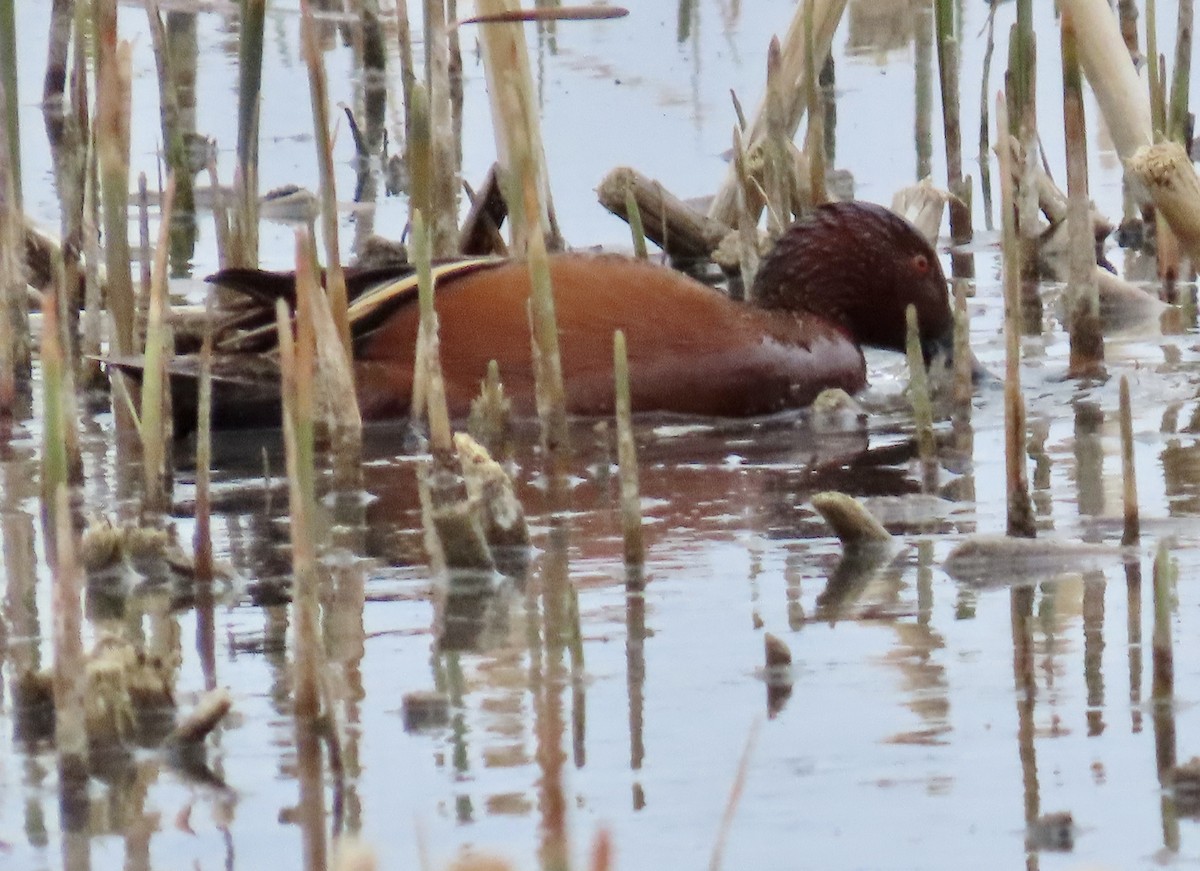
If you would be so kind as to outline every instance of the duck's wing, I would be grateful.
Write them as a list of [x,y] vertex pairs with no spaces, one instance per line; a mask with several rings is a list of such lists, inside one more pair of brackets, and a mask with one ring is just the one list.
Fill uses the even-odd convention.
[[[264,355],[214,356],[212,363],[212,425],[215,430],[278,427],[282,408],[279,370],[274,360]],[[166,363],[171,395],[171,406],[176,437],[183,437],[195,429],[199,404],[200,357],[192,355],[171,357]],[[145,358],[141,356],[114,356],[103,358],[104,365],[118,369],[140,384],[145,368]]]
[[[295,273],[272,272],[248,268],[228,268],[209,276],[207,280],[241,295],[242,303],[217,324],[215,348],[228,354],[270,351],[276,347],[275,305],[282,298],[292,311],[295,307]],[[346,280],[352,338],[356,345],[370,334],[401,306],[416,303],[418,280],[411,263],[364,270],[346,270]],[[435,282],[446,283],[456,277],[503,262],[495,258],[473,258],[435,264],[433,271]]]

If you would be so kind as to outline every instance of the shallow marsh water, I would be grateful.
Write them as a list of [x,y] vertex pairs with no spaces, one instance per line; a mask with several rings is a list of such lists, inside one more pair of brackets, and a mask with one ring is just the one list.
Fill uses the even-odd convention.
[[[966,443],[946,426],[937,490],[923,494],[902,405],[900,360],[871,356],[874,409],[866,427],[827,428],[802,413],[749,423],[644,420],[638,429],[649,553],[643,584],[625,574],[609,452],[588,426],[577,426],[573,510],[561,528],[546,516],[536,456],[518,451],[522,500],[534,516],[538,549],[525,576],[495,580],[489,595],[449,602],[427,569],[416,490],[416,460],[396,427],[370,431],[364,499],[354,520],[336,526],[325,628],[345,745],[344,823],[375,848],[384,868],[442,865],[466,844],[536,867],[548,806],[565,799],[574,857],[581,859],[597,827],[611,828],[621,869],[706,865],[748,740],[745,786],[725,844],[724,868],[1139,867],[1198,863],[1200,830],[1160,787],[1160,760],[1200,755],[1200,448],[1197,439],[1197,330],[1164,337],[1154,323],[1109,336],[1107,383],[1063,382],[1068,342],[1049,304],[1043,330],[1026,338],[1023,377],[1033,434],[1029,476],[1044,537],[1111,544],[1112,555],[1095,560],[1070,555],[1052,576],[1002,571],[986,585],[957,582],[941,563],[968,533],[1004,531],[1003,428],[1000,391],[980,389]],[[53,747],[17,736],[11,688],[23,667],[49,661],[50,597],[44,569],[32,590],[20,562],[44,566],[38,522],[36,414],[18,426],[0,455],[5,566],[0,771],[0,860],[6,868],[264,868],[301,866],[286,606],[274,594],[290,573],[282,482],[263,483],[263,448],[283,467],[276,436],[217,442],[217,553],[237,574],[212,613],[170,606],[162,591],[135,597],[124,619],[161,649],[179,651],[178,697],[183,708],[210,682],[232,688],[236,713],[210,742],[211,781],[188,776],[150,749],[91,783],[90,834],[64,835],[58,814]],[[732,124],[727,88],[754,102],[768,34],[784,27],[790,2],[698,3],[682,40],[677,10],[664,4],[617,22],[559,27],[556,52],[539,42],[548,148],[559,216],[573,244],[623,243],[624,228],[595,205],[591,189],[610,167],[628,162],[685,196],[712,191]],[[859,0],[835,41],[838,83],[838,166],[853,170],[860,197],[885,201],[914,177],[912,26],[904,18],[866,24],[885,4]],[[263,185],[315,183],[304,72],[296,59],[296,14],[277,8],[269,16]],[[906,545],[877,572],[841,583],[838,546],[807,500],[825,488],[859,495]],[[37,107],[47,11],[35,0],[19,0],[26,200],[35,216],[53,221],[56,209]],[[1164,539],[1180,569],[1173,612],[1177,696],[1173,707],[1150,705],[1151,560]],[[224,17],[200,15],[199,129],[232,143],[235,63]],[[116,461],[109,415],[86,417],[84,511],[131,516],[134,492]],[[1118,376],[1131,378],[1143,543],[1122,553],[1116,413]],[[999,264],[984,232],[977,255],[971,329],[977,355],[995,372],[1001,369]],[[122,6],[122,31],[138,40],[135,164],[150,171],[158,127],[143,11]],[[562,566],[561,545],[578,600],[581,664],[547,633],[543,579]],[[1041,8],[1043,141],[1053,168],[1061,167],[1056,30]],[[481,178],[492,150],[479,71],[467,60],[466,177]],[[783,638],[795,657],[793,692],[770,719],[761,668],[764,630]],[[975,118],[986,4],[965,3],[964,118]],[[437,686],[453,700],[446,726],[406,732],[401,696]],[[1120,217],[1120,181],[1101,132],[1090,137],[1093,194],[1106,215]],[[1071,852],[1028,849],[1027,820],[1069,810],[1077,826]],[[290,228],[263,230],[264,264],[284,267],[291,256]],[[338,99],[349,52],[330,41],[327,61]],[[190,540],[188,471],[176,486],[181,540]],[[375,227],[400,227],[406,205],[382,200]],[[1173,45],[1174,3],[1159,3],[1160,47]],[[193,270],[201,276],[214,265],[204,219]],[[556,763],[551,749],[564,753],[561,786],[544,773]],[[353,189],[343,142],[340,190]],[[1001,35],[1013,17],[1011,3],[997,17]]]

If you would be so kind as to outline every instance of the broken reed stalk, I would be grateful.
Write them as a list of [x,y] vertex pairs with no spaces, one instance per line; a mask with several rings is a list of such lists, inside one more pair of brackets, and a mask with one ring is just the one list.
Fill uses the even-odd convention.
[[312,336],[314,360],[314,416],[332,448],[335,488],[339,490],[358,489],[361,483],[362,420],[355,390],[352,366],[328,296],[317,281],[315,245],[307,228],[297,229],[297,257],[309,264],[307,269],[298,272],[296,285],[297,317],[305,322],[301,329]]
[[936,444],[933,427],[933,417],[928,374],[922,350],[915,306],[909,304],[906,308],[906,354],[909,373],[908,393],[913,412],[918,456],[923,463],[932,463],[936,456]]
[[642,220],[641,212],[636,199],[632,186],[626,189],[625,196],[625,207],[632,238],[634,254],[637,259],[644,260],[648,259],[648,254],[645,231]]
[[1174,694],[1174,666],[1171,624],[1171,609],[1175,572],[1168,545],[1165,541],[1160,541],[1156,553],[1153,569],[1153,588],[1154,610],[1152,645],[1153,676],[1152,681],[1152,700],[1159,704],[1170,704]]
[[[96,138],[102,185],[107,301],[113,324],[113,340],[118,355],[135,354],[135,301],[131,270],[131,255],[128,232],[129,151],[131,92],[131,45],[126,40],[110,47],[110,41],[102,32],[99,40],[102,60],[98,59]],[[115,9],[112,24],[112,41],[115,41]]]
[[166,369],[170,351],[167,346],[166,323],[169,304],[167,288],[167,272],[170,236],[175,190],[174,175],[170,175],[163,193],[158,237],[154,256],[147,324],[145,356],[141,389],[140,422],[143,471],[143,505],[148,512],[165,513],[170,506],[166,448],[168,441],[166,426],[169,420],[163,412],[168,386]]
[[1119,418],[1122,467],[1124,524],[1122,539],[1123,546],[1137,543],[1140,537],[1140,525],[1134,454],[1132,417],[1129,385],[1127,376],[1122,375],[1120,383],[1119,398]]
[[1183,143],[1189,134],[1189,109],[1188,109],[1194,9],[1193,0],[1178,0],[1178,15],[1176,33],[1175,57],[1171,92],[1167,115],[1166,135],[1172,140]]
[[1125,46],[1117,19],[1107,0],[1062,0],[1060,7],[1070,12],[1077,37],[1080,63],[1098,102],[1119,157],[1127,161],[1138,148],[1152,142],[1150,100]]
[[786,126],[786,104],[788,97],[782,78],[781,46],[777,37],[772,37],[767,54],[766,93],[766,136],[762,145],[762,180],[767,202],[767,233],[772,240],[779,237],[790,220],[791,210],[791,180],[789,144],[790,140]]
[[[518,22],[481,25],[479,35],[503,187],[512,218],[509,223],[512,256],[525,256],[534,234],[542,236],[543,246],[556,250],[563,246],[555,220],[539,117],[538,104],[523,27]],[[480,16],[509,15],[519,9],[516,0],[476,0],[476,11]]]
[[330,138],[327,81],[317,41],[309,0],[301,0],[301,33],[304,57],[308,70],[315,137],[320,175],[320,189],[322,229],[326,260],[324,285],[332,313],[347,361],[351,359],[352,349],[345,278],[340,259],[336,186]]
[[[825,113],[821,84],[819,80],[821,67],[817,63],[813,29],[812,6],[807,5],[805,17],[806,58],[808,68],[806,76],[806,95],[808,125],[806,131],[804,153],[808,160],[811,201],[807,206],[815,206],[827,202],[829,198],[826,186],[827,158],[825,143]],[[790,138],[784,150],[786,171],[791,179]],[[792,213],[798,218],[801,213],[801,204],[792,203]],[[827,56],[823,62],[832,72],[832,59]],[[790,217],[785,215],[785,223],[790,223]]]
[[1158,211],[1169,224],[1177,239],[1194,261],[1200,262],[1200,180],[1184,148],[1177,143],[1166,141],[1138,149],[1126,163],[1127,171],[1146,187]]
[[741,296],[750,301],[759,262],[759,234],[757,224],[757,212],[761,208],[762,198],[754,186],[741,128],[733,127],[733,160],[734,170],[739,181],[737,197],[737,221],[740,276],[742,280]]
[[949,0],[935,0],[935,10],[937,37],[937,49],[947,170],[947,188],[952,195],[949,206],[951,236],[953,244],[962,244],[972,239],[971,214],[971,187],[969,181],[964,179],[962,165],[961,117],[959,103],[959,50],[954,19],[954,4]]
[[[1036,532],[1025,464],[1026,448],[1026,416],[1020,385],[1020,364],[1021,284],[1019,243],[1015,223],[1012,156],[1012,149],[1000,149],[1000,177],[1005,314],[1006,364],[1005,393],[1005,431],[1007,510],[1007,531],[1009,536],[1034,537]],[[1009,125],[1005,98],[1002,91],[996,101],[996,125],[999,137],[1008,135]]]
[[451,97],[449,32],[444,0],[424,0],[424,39],[426,50],[426,84],[428,91],[431,173],[429,182],[430,201],[423,212],[430,232],[432,255],[438,259],[457,255],[457,150],[454,139],[453,104]]
[[53,591],[53,625],[52,632],[54,656],[53,679],[55,744],[57,749],[61,801],[76,807],[80,801],[86,806],[88,744],[85,707],[87,672],[82,639],[82,612],[83,574],[76,556],[75,536],[66,485],[59,481],[53,494],[54,559],[52,565]]
[[259,129],[266,0],[241,0],[238,59],[239,63],[237,155],[234,186],[235,190],[228,257],[230,265],[253,266],[258,263],[258,191]]
[[644,561],[644,544],[639,491],[637,453],[633,435],[629,364],[625,336],[623,330],[615,330],[613,339],[614,357],[615,402],[617,433],[618,460],[620,476],[620,495],[625,561],[627,565],[641,565]]
[[[820,70],[829,54],[834,34],[841,19],[847,0],[805,0],[796,6],[782,45],[780,76],[783,88],[789,96],[785,114],[785,131],[790,139],[797,131],[806,107],[806,89],[805,80],[810,68],[807,58],[806,16],[811,15],[812,41],[815,47],[813,69]],[[728,226],[736,226],[739,211],[738,194],[741,183],[736,168],[731,166],[722,181],[708,210],[708,216]],[[743,136],[748,153],[761,147],[767,133],[767,98],[765,94]],[[752,214],[756,223],[762,208],[761,204],[752,205]]]
[[1086,122],[1074,20],[1069,9],[1064,8],[1060,17],[1064,99],[1063,103],[1068,194],[1067,221],[1069,242],[1070,374],[1074,377],[1099,375],[1104,359],[1104,342],[1100,321],[1095,255],[1095,237],[1091,214],[1087,161]]
[[209,291],[206,301],[204,330],[200,358],[200,369],[198,389],[195,467],[195,525],[193,533],[194,569],[196,580],[201,583],[211,582],[213,578],[213,565],[211,527],[211,453],[212,381],[214,293]]

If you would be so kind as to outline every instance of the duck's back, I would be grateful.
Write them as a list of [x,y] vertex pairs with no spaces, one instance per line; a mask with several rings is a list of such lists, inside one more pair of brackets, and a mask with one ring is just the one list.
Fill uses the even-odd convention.
[[[818,318],[756,308],[729,300],[725,295],[668,268],[615,255],[565,254],[550,259],[568,411],[590,416],[611,412],[614,403],[612,335],[617,328],[626,332],[634,410],[744,417],[807,404],[826,386],[856,391],[866,383],[862,355],[856,344],[841,330]],[[526,263],[510,262],[452,279],[437,292],[442,363],[452,415],[465,415],[492,358],[498,362],[506,392],[520,413],[531,413],[535,407],[527,307],[530,284]],[[359,346],[358,389],[364,417],[377,418],[405,414],[409,401],[418,317],[416,304],[403,305]]]

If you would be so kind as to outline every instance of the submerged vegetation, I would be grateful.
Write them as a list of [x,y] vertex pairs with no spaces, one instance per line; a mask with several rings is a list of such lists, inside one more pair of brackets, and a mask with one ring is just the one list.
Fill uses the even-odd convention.
[[[1094,839],[1095,861],[1137,861],[1157,848],[1182,851],[1181,821],[1197,815],[1195,763],[1178,763],[1195,682],[1186,582],[1200,562],[1195,262],[1200,257],[1200,183],[1191,156],[1192,2],[989,3],[985,15],[962,0],[801,0],[754,46],[735,40],[744,15],[736,4],[679,0],[677,51],[706,62],[699,31],[722,14],[722,38],[752,58],[756,94],[733,92],[718,113],[733,150],[708,178],[687,180],[712,195],[702,205],[650,169],[673,149],[634,120],[611,118],[607,138],[629,140],[628,165],[599,167],[596,205],[630,224],[636,257],[711,276],[732,295],[753,295],[761,257],[787,226],[858,187],[887,200],[947,256],[955,306],[953,369],[909,317],[908,374],[858,400],[823,394],[812,408],[739,423],[631,415],[631,384],[640,376],[618,330],[611,339],[615,421],[575,421],[568,414],[550,256],[597,240],[570,236],[548,96],[556,77],[584,69],[579,88],[622,81],[575,33],[603,34],[605,47],[665,23],[609,4],[520,8],[513,0],[197,4],[19,1],[0,12],[0,722],[10,724],[21,770],[0,767],[0,848],[26,867],[115,867],[98,836],[119,835],[125,867],[179,867],[192,848],[171,840],[163,808],[177,804],[174,833],[195,836],[193,806],[206,803],[220,844],[199,851],[233,868],[235,855],[307,868],[511,867],[459,845],[512,847],[517,867],[784,866],[796,815],[863,840],[861,851],[808,832],[814,865],[955,867],[956,831],[988,830],[988,849],[1026,861]],[[466,420],[454,420],[442,372],[437,286],[464,256],[507,256],[526,264],[537,422],[516,419],[495,360]],[[1080,673],[1090,776],[1099,791],[1111,771],[1155,792],[1153,837],[1091,837],[1087,786],[1056,792],[1037,764],[1060,735],[1063,670]],[[867,845],[863,792],[916,779],[929,799],[987,778],[1017,782],[1012,809],[931,829],[898,862]],[[355,329],[410,292],[421,309],[409,420],[365,428],[356,400]],[[865,142],[852,113],[874,102],[855,57],[889,56],[888,66],[913,64],[916,172],[892,179],[844,155],[894,159],[894,142]],[[239,341],[277,377],[282,429],[234,436],[211,431],[217,392],[250,390],[221,366]],[[1128,735],[1138,742],[1149,713],[1153,767],[1127,776],[1126,745],[1105,746],[1105,607],[1125,613]],[[301,139],[313,146],[289,187],[261,190],[300,149],[284,148],[272,92],[277,55],[304,66],[309,99],[288,93],[286,113],[305,107]],[[193,281],[224,267],[294,266],[265,317]],[[988,737],[964,737],[948,678],[982,659],[1004,688],[986,701]],[[878,730],[875,692],[854,696],[880,661],[902,673],[902,709],[922,722]],[[221,131],[202,129],[200,97],[218,60],[236,67],[237,97]],[[974,124],[968,56],[983,55],[978,178],[964,164],[963,128]],[[33,72],[31,22],[47,25],[39,120],[18,95]],[[410,260],[412,276],[371,297],[351,280],[375,267]],[[879,773],[915,744],[951,773]],[[41,120],[52,178],[30,178],[30,121]],[[956,631],[1005,595],[1001,617],[970,641]],[[667,683],[665,720],[654,720],[648,661]],[[766,688],[767,723],[740,707],[747,685]],[[52,199],[57,233],[38,228],[31,200]],[[935,161],[932,95],[938,83],[943,157]],[[675,315],[646,300],[666,344]],[[1151,689],[1143,691],[1143,635],[1151,634]],[[1062,636],[1082,626],[1082,665]],[[880,628],[896,647],[862,654]],[[520,780],[474,787],[492,769]]]

